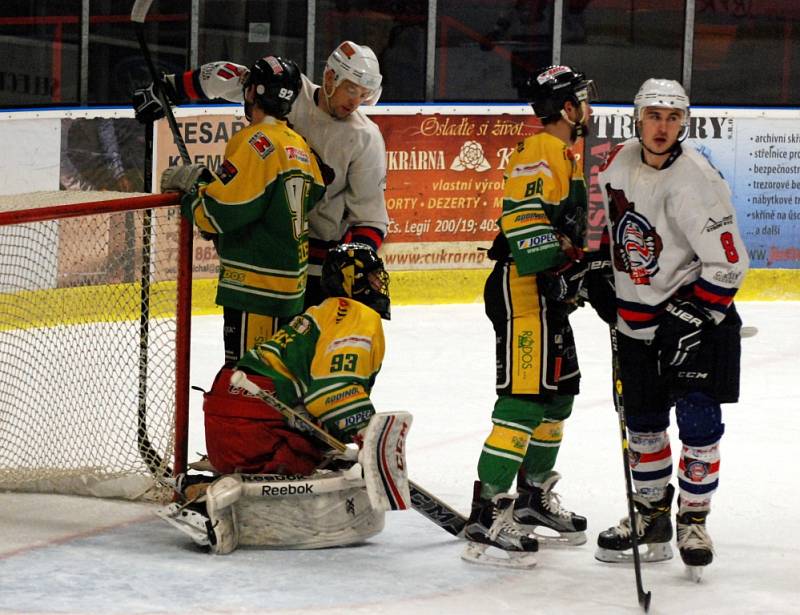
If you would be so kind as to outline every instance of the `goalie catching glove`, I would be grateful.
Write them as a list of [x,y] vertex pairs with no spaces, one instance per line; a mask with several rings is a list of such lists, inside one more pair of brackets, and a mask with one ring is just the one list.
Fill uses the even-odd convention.
[[662,374],[666,373],[669,369],[690,364],[700,348],[703,331],[706,327],[713,323],[713,319],[706,310],[689,300],[671,299],[667,305],[661,322],[656,330],[655,342],[659,351],[659,369]]

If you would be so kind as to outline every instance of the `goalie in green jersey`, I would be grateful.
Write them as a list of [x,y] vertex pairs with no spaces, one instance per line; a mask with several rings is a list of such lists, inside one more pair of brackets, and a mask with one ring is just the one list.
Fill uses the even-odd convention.
[[[358,455],[365,472],[347,456],[333,455],[310,434],[295,430],[276,408],[231,383],[233,368],[224,366],[203,401],[207,456],[215,477],[195,476],[183,479],[182,504],[171,504],[158,515],[218,555],[231,552],[239,544],[286,548],[315,548],[360,542],[383,529],[383,510],[373,507],[365,457]],[[282,326],[272,338],[253,347],[236,365],[253,383],[296,412],[309,414],[323,429],[342,442],[363,444],[368,449],[375,444],[374,424],[388,413],[374,417],[376,412],[369,396],[384,357],[384,336],[381,318],[390,318],[389,277],[372,247],[352,242],[332,248],[323,264],[321,283],[327,298]],[[379,444],[394,455],[403,448],[404,432]],[[403,481],[405,456],[392,478]]]

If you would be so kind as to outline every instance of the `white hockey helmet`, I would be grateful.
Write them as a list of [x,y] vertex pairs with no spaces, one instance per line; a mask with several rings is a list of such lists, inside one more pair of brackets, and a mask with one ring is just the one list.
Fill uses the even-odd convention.
[[325,69],[333,71],[335,89],[344,80],[348,80],[359,86],[370,90],[370,94],[363,104],[373,105],[379,100],[382,90],[381,84],[382,80],[378,59],[373,50],[366,46],[357,44],[351,41],[344,41],[332,52],[328,58]]
[[689,126],[690,104],[688,96],[680,83],[675,80],[652,78],[645,81],[641,86],[634,99],[635,115],[635,121],[641,121],[643,110],[649,107],[669,108],[683,111],[682,124],[685,130]]

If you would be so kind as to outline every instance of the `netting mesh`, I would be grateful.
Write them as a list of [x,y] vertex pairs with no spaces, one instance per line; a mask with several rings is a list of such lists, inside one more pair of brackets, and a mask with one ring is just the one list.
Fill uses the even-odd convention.
[[[36,222],[0,225],[0,488],[129,498],[166,499],[170,493],[154,479],[168,474],[174,448],[178,224],[179,216],[174,208],[165,207],[148,210],[133,210]],[[0,211],[110,198],[110,193],[59,193],[55,195],[22,195],[0,198]]]

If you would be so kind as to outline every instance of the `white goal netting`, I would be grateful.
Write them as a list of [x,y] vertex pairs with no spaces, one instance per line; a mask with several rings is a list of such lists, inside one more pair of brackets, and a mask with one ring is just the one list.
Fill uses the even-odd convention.
[[177,351],[179,291],[180,215],[174,204],[141,208],[146,197],[125,193],[60,191],[0,197],[0,488],[128,498],[168,499],[170,494],[157,480],[170,473],[175,447],[176,393],[181,369]]

